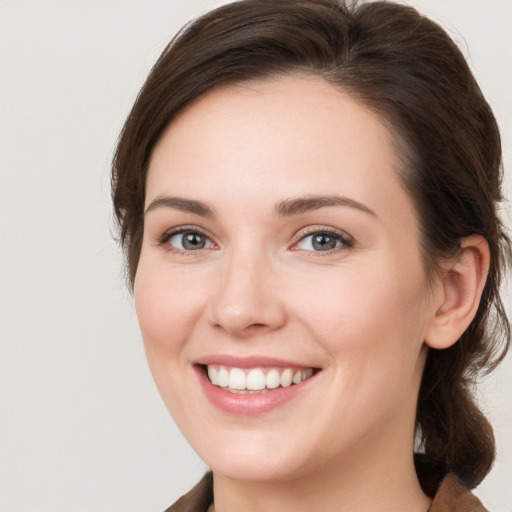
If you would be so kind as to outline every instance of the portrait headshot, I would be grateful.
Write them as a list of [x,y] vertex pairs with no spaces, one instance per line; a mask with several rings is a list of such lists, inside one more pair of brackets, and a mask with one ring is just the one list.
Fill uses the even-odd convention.
[[512,2],[500,0],[484,6],[457,0],[293,0],[70,2],[51,0],[43,4],[0,0],[2,221],[0,356],[0,510],[214,512],[373,512],[512,512],[512,392],[511,319],[512,75],[508,50],[512,45]]

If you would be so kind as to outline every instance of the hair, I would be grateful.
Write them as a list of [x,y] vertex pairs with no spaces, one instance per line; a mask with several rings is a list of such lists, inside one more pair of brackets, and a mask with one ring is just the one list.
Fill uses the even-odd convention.
[[496,453],[492,428],[475,402],[472,390],[478,376],[488,373],[504,358],[510,342],[510,326],[498,291],[510,254],[510,243],[498,215],[502,177],[501,143],[497,123],[461,52],[442,28],[412,8],[386,1],[362,4],[331,0],[244,0],[219,7],[186,26],[166,47],[149,75],[122,130],[113,160],[112,191],[115,214],[120,230],[120,243],[125,251],[129,283],[132,290],[142,243],[146,176],[153,149],[167,127],[185,107],[208,92],[221,86],[293,74],[319,76],[377,113],[392,134],[401,163],[400,178],[414,202],[419,219],[424,267],[429,280],[438,273],[442,259],[457,256],[462,238],[478,233],[489,243],[491,258],[490,270],[476,316],[457,343],[445,350],[429,350],[419,394],[416,423],[422,445],[416,457],[418,475],[425,492],[432,495],[447,472],[455,472],[469,488],[476,486],[490,470]]

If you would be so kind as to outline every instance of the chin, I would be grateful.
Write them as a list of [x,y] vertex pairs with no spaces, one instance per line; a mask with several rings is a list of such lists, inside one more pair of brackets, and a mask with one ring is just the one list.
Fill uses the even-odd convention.
[[[307,461],[307,454],[297,449],[297,445],[288,447],[283,439],[273,441],[260,434],[249,440],[244,436],[238,440],[231,439],[229,443],[217,438],[206,441],[192,446],[204,462],[214,473],[233,480],[257,482],[283,482],[292,480],[301,476],[310,465]],[[226,436],[232,438],[235,436]]]
[[293,467],[283,461],[275,460],[272,461],[264,460],[260,457],[244,458],[235,457],[212,461],[212,463],[208,465],[214,474],[221,475],[232,480],[252,482],[283,482],[291,480],[298,476],[298,471],[294,471]]

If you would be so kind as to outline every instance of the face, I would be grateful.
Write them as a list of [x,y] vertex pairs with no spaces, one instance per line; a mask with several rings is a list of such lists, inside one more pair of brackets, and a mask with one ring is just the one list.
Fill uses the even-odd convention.
[[195,102],[168,128],[153,153],[148,175],[143,245],[135,282],[136,308],[151,371],[165,403],[185,437],[213,471],[237,479],[266,481],[291,479],[325,468],[341,467],[352,461],[412,452],[415,408],[424,359],[423,337],[434,313],[429,300],[421,259],[417,219],[410,199],[401,185],[391,137],[376,115],[321,79],[291,77],[218,89]]

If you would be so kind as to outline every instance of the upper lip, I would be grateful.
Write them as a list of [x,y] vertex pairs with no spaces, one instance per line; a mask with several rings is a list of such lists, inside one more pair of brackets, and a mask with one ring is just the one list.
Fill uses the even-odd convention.
[[315,368],[309,364],[303,364],[299,362],[264,356],[255,355],[242,357],[225,354],[213,354],[200,357],[194,361],[195,364],[200,365],[211,365],[216,364],[236,368],[274,367],[308,368]]

